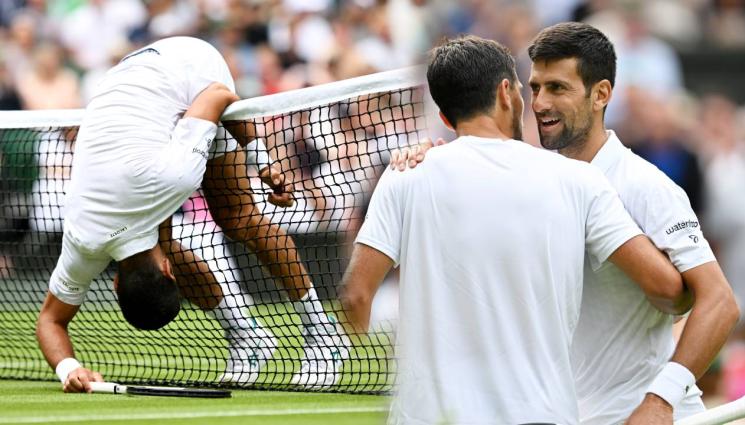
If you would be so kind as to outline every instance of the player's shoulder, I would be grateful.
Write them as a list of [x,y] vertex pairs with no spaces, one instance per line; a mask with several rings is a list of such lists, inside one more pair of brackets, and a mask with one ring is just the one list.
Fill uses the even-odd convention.
[[630,149],[625,149],[614,176],[613,181],[619,193],[630,198],[645,199],[651,197],[658,197],[665,194],[679,196],[686,196],[684,191],[675,182],[656,166],[635,153]]

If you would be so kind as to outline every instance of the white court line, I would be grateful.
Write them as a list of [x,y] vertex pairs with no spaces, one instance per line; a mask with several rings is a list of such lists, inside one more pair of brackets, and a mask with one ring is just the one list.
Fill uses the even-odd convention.
[[319,408],[281,409],[248,409],[213,411],[201,411],[185,412],[181,411],[142,413],[111,414],[72,415],[60,416],[8,417],[0,417],[0,424],[27,424],[52,422],[56,423],[96,421],[116,421],[162,419],[181,419],[223,417],[275,416],[290,415],[307,415],[353,413],[378,413],[387,412],[388,408],[384,406],[370,406],[366,407],[341,407]]

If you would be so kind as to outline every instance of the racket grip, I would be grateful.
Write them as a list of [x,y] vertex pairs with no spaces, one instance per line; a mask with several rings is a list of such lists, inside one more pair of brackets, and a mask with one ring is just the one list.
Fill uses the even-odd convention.
[[92,382],[90,383],[93,394],[94,393],[125,394],[127,387],[116,383],[108,382]]

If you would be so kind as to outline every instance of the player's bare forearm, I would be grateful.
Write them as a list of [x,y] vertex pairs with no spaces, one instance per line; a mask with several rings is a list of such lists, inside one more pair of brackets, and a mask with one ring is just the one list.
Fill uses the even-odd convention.
[[393,260],[381,252],[369,246],[359,243],[355,245],[350,263],[346,270],[342,281],[343,291],[341,298],[342,305],[347,319],[344,324],[348,333],[366,333],[369,325],[372,301],[379,286],[394,264]]
[[238,143],[241,147],[245,147],[249,143],[257,137],[257,132],[255,123],[247,120],[243,121],[234,121],[222,121],[222,124],[225,129]]
[[185,113],[184,117],[192,117],[210,121],[217,124],[225,109],[232,103],[239,100],[238,96],[227,88],[225,85],[218,83],[212,83],[197,96]]
[[[74,357],[73,347],[67,328],[70,322],[79,309],[79,306],[71,305],[64,303],[51,294],[47,292],[47,296],[42,306],[37,323],[36,334],[40,348],[50,366],[55,369],[62,360]],[[91,392],[90,382],[96,381],[100,382],[104,379],[99,373],[78,365],[67,373],[62,384],[64,392]]]
[[717,262],[711,262],[699,266],[687,271],[682,274],[684,281],[694,295],[695,301],[676,348],[672,361],[683,365],[698,379],[703,375],[722,347],[739,318],[739,310],[730,286]]
[[69,305],[64,303],[48,292],[40,312],[36,328],[36,336],[41,350],[49,365],[54,369],[61,360],[70,357],[74,357],[73,347],[67,329],[69,323],[78,311],[79,306]]
[[646,236],[640,235],[631,239],[619,247],[608,259],[627,274],[643,291],[652,304],[660,310],[668,314],[682,314],[689,310],[692,303],[692,298],[691,294],[684,284],[682,278],[667,256],[658,250]]

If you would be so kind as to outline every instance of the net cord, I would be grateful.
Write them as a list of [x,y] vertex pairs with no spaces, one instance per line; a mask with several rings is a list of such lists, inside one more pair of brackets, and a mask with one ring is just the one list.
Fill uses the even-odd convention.
[[[241,120],[271,116],[333,103],[352,98],[369,94],[390,91],[424,84],[424,70],[420,65],[392,70],[296,90],[242,100],[230,105],[222,116],[222,121]],[[0,111],[0,129],[38,128],[47,127],[71,127],[81,125],[85,109],[66,109],[62,110],[6,111]]]

